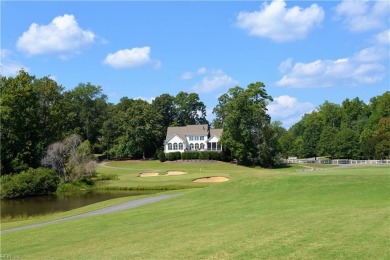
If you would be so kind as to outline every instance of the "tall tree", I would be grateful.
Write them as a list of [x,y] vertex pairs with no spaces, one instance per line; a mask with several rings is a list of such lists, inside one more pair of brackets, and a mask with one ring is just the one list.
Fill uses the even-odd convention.
[[201,102],[198,94],[194,93],[179,92],[176,96],[174,100],[176,111],[176,117],[174,120],[174,126],[181,126],[197,124],[207,124],[206,115],[206,107],[203,102]]
[[324,156],[328,156],[332,158],[336,157],[337,147],[336,139],[338,132],[338,128],[327,125],[322,130],[319,141],[317,147],[317,154]]
[[85,84],[81,83],[72,90],[64,92],[64,108],[66,111],[67,123],[64,127],[65,132],[69,134],[75,133],[80,135],[85,140],[89,140],[92,145],[97,144],[102,134],[102,127],[104,122],[107,118],[107,96],[102,93],[102,89],[100,86],[96,86],[89,83]]
[[323,123],[321,120],[320,114],[317,112],[313,112],[310,114],[305,115],[303,119],[305,129],[302,136],[303,138],[303,145],[305,157],[314,157],[318,156],[317,151],[317,146],[320,139],[320,136],[322,131]]
[[270,118],[266,108],[268,101],[272,101],[272,97],[266,93],[264,84],[261,82],[251,83],[246,89],[239,87],[232,88],[225,94],[219,97],[218,104],[213,112],[216,116],[215,124],[222,126],[224,130],[221,141],[224,146],[229,149],[234,159],[237,159],[240,164],[258,164],[266,166],[271,166],[272,159],[274,155],[274,148],[267,138],[273,134],[270,125]]
[[353,129],[343,126],[337,134],[335,138],[336,138],[336,151],[335,156],[339,158],[352,159],[359,159],[360,154],[359,143],[358,135],[356,133]]
[[60,104],[62,87],[54,81],[47,77],[39,79],[22,70],[16,77],[2,77],[0,88],[1,144],[1,164],[3,173],[23,171],[29,167],[35,167],[39,166],[41,157],[46,146],[61,135],[60,126],[65,119],[61,114],[61,108]]
[[110,155],[117,158],[142,158],[142,156],[152,156],[156,150],[161,145],[160,141],[162,138],[162,127],[161,122],[162,120],[161,115],[155,113],[155,111],[150,104],[142,100],[132,100],[129,105],[126,111],[119,110],[114,120],[110,119],[105,122],[105,127],[114,127],[115,136],[113,136],[114,140],[109,152]]
[[152,106],[155,111],[161,115],[162,119],[162,125],[165,130],[172,124],[177,116],[177,112],[175,104],[175,97],[165,93],[155,98],[152,103]]

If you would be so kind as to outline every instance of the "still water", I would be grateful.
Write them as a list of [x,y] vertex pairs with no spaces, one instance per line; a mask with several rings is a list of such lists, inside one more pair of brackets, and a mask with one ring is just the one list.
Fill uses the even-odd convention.
[[89,191],[71,192],[61,193],[57,195],[50,196],[34,197],[9,200],[0,200],[1,204],[1,217],[31,216],[66,211],[84,206],[106,200],[122,197],[150,194],[155,193],[159,191],[148,190],[150,191]]

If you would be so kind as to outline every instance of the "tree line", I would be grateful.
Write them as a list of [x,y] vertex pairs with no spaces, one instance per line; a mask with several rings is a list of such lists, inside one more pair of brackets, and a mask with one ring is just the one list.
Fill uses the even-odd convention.
[[314,111],[308,114],[304,115],[302,119],[288,130],[283,132],[279,141],[283,157],[294,156],[301,158],[305,158],[321,156],[325,156],[329,158],[358,159],[385,159],[389,158],[390,146],[390,92],[388,91],[383,94],[371,98],[369,104],[367,104],[358,98],[344,100],[341,105],[336,104],[326,101]]
[[[49,77],[38,78],[22,70],[14,77],[1,77],[0,94],[1,146],[1,170],[2,174],[21,172],[30,168],[36,168],[42,165],[42,161],[50,145],[65,139],[73,135],[79,135],[82,141],[88,141],[94,154],[105,154],[111,159],[151,157],[162,146],[168,126],[184,126],[190,124],[203,124],[208,123],[206,119],[206,107],[197,94],[181,92],[174,96],[167,94],[163,94],[155,98],[151,104],[143,100],[122,97],[117,105],[107,101],[107,96],[102,92],[102,88],[88,83],[81,83],[71,90],[67,90]],[[57,143],[57,148],[61,146]]]
[[49,77],[38,78],[23,71],[14,77],[1,77],[0,93],[1,139],[1,174],[15,173],[45,165],[42,160],[47,157],[49,148],[61,148],[60,141],[77,134],[80,138],[79,143],[89,141],[83,145],[91,149],[91,153],[104,154],[110,159],[153,157],[162,147],[168,126],[183,126],[193,124],[209,124],[216,128],[223,128],[224,132],[221,141],[225,149],[225,156],[241,164],[271,167],[287,156],[307,157],[324,156],[343,158],[355,158],[380,159],[389,157],[390,92],[372,98],[368,105],[358,98],[351,100],[347,99],[340,105],[331,103],[327,101],[316,110],[306,115],[287,131],[279,122],[272,122],[266,108],[272,97],[268,95],[262,82],[251,83],[247,88],[235,87],[219,97],[217,105],[213,111],[217,118],[212,122],[206,121],[206,107],[196,93],[180,92],[176,95],[162,94],[149,103],[143,100],[122,97],[117,104],[109,103],[101,87],[88,83],[81,83],[71,90],[67,90]]

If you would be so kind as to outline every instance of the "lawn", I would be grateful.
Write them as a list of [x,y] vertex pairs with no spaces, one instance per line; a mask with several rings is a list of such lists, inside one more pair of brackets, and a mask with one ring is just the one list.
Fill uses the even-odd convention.
[[[128,187],[173,185],[191,187],[195,189],[176,190],[162,193],[183,194],[178,197],[133,209],[110,214],[69,221],[38,228],[3,234],[1,238],[1,254],[26,259],[282,259],[390,259],[390,167],[345,167],[329,168],[320,171],[302,172],[299,166],[270,170],[243,167],[225,163],[203,164],[177,164],[152,162],[113,162],[99,169],[99,173],[117,173],[120,179],[106,184],[111,187]],[[192,180],[206,176],[221,176],[230,178],[229,182],[195,185]],[[78,213],[109,204],[114,204],[127,199],[123,198],[78,209]],[[138,174],[144,172],[160,172],[161,176],[140,178]],[[163,176],[169,170],[184,171],[189,174],[175,176]],[[27,221],[2,224],[2,228],[27,225]],[[36,222],[60,217],[68,212],[32,220]]]

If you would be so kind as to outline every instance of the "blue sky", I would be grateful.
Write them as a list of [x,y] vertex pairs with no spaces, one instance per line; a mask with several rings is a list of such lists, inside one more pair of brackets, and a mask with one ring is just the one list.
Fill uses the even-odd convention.
[[277,1],[196,1],[190,2],[172,1],[168,2],[160,1],[143,2],[125,1],[110,2],[106,1],[27,1],[1,1],[1,75],[14,77],[19,69],[23,68],[36,77],[50,76],[66,89],[72,89],[80,83],[90,83],[101,86],[110,102],[117,103],[121,97],[140,98],[150,101],[163,93],[174,95],[181,91],[198,93],[207,107],[209,120],[213,118],[211,111],[216,106],[218,97],[234,86],[246,87],[250,83],[260,81],[265,83],[267,92],[275,99],[268,107],[272,119],[282,121],[286,128],[299,121],[303,114],[312,111],[326,100],[339,104],[345,99],[358,97],[368,103],[371,97],[380,95],[389,90],[390,7],[388,1]]

